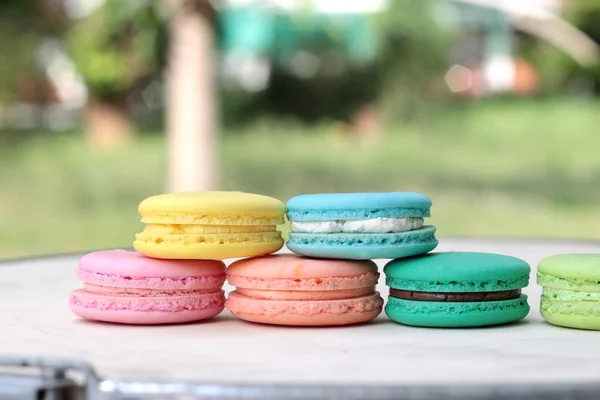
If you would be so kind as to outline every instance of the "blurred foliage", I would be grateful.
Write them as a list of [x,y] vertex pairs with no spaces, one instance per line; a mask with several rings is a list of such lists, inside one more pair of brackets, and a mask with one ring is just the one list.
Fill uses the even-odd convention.
[[107,101],[122,98],[139,83],[156,75],[164,64],[166,44],[166,27],[159,14],[158,2],[154,0],[125,1],[119,0],[107,0],[99,9],[91,15],[75,22],[67,35],[70,52],[93,97]]
[[[434,126],[406,123],[389,127],[389,134],[369,145],[333,135],[328,127],[276,122],[246,125],[236,132],[224,132],[220,148],[222,188],[271,195],[284,201],[300,193],[413,190],[428,193],[433,202],[431,223],[437,226],[440,235],[576,238],[598,239],[600,222],[600,165],[598,161],[600,105],[596,102],[555,99],[502,103],[483,101],[461,109],[443,113]],[[131,246],[135,234],[143,228],[136,208],[141,200],[164,190],[167,164],[164,135],[136,137],[132,144],[109,152],[95,152],[77,136],[58,138],[40,137],[14,149],[0,148],[0,259],[7,257]]]
[[0,102],[11,102],[17,100],[22,89],[23,79],[39,77],[41,73],[37,65],[36,56],[37,47],[41,40],[50,35],[60,35],[64,30],[66,22],[59,3],[55,0],[1,0],[0,6]]
[[[569,56],[549,44],[542,42],[537,39],[523,35],[519,37],[520,54],[531,61],[540,75],[542,85],[541,90],[544,95],[556,95],[562,93],[569,92],[574,94],[587,96],[600,94],[600,66],[589,68],[582,67]],[[563,17],[567,21],[578,28],[600,45],[600,0],[578,0],[567,4]]]
[[[600,0],[579,0],[570,4],[566,11],[565,18],[576,26],[589,36],[600,45]],[[583,69],[572,62],[568,67],[568,75],[573,76],[578,75],[591,80],[594,84],[595,93],[600,95],[600,64],[591,69]]]
[[432,107],[443,98],[447,91],[444,85],[443,75],[447,60],[450,36],[435,19],[437,1],[433,0],[394,0],[389,3],[389,9],[376,16],[376,26],[379,36],[379,61],[376,68],[381,75],[378,89],[385,116],[395,122],[425,115],[427,119],[432,113]]
[[[415,118],[425,112],[430,116],[435,99],[440,100],[445,92],[442,71],[445,65],[447,36],[434,19],[436,0],[396,0],[389,3],[389,8],[383,12],[370,15],[334,17],[314,14],[310,1],[290,17],[278,17],[283,21],[261,21],[276,27],[275,43],[268,43],[265,53],[273,62],[269,86],[262,92],[251,94],[240,91],[225,91],[222,101],[226,121],[242,123],[265,113],[288,117],[292,116],[308,122],[323,120],[349,120],[356,111],[365,106],[378,106],[390,122]],[[319,60],[315,73],[309,77],[295,75],[292,61],[299,53]]]

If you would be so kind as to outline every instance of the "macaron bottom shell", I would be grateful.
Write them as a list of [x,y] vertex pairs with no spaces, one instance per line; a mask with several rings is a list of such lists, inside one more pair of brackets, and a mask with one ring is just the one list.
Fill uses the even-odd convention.
[[82,289],[77,289],[71,293],[69,305],[71,312],[80,317],[86,319],[107,322],[138,325],[142,324],[147,325],[184,323],[203,320],[220,314],[224,310],[225,296],[223,291],[190,295],[167,295],[138,297],[129,295],[113,295],[88,292]]
[[377,317],[382,312],[383,301],[379,293],[354,298],[327,300],[273,300],[248,297],[235,291],[230,293],[226,302],[226,308],[239,319],[251,322],[276,325],[299,326],[334,326],[356,324],[369,321]]
[[282,248],[284,243],[282,237],[263,242],[252,242],[230,243],[217,244],[199,243],[188,244],[162,243],[148,242],[137,240],[134,243],[135,250],[147,257],[161,259],[188,259],[221,260],[231,258],[248,257],[264,255],[270,254],[276,252]]
[[197,322],[211,318],[216,316],[223,311],[223,307],[201,310],[190,310],[173,312],[155,311],[145,311],[121,310],[117,311],[111,310],[103,310],[71,305],[70,309],[73,313],[82,318],[89,320],[131,325],[148,325],[175,324]]
[[509,300],[474,302],[436,302],[407,300],[389,297],[385,309],[386,315],[394,321],[401,324],[422,327],[456,328],[463,327],[478,327],[504,324],[517,321],[526,317],[530,310],[526,295],[522,295],[518,298]]
[[285,245],[294,253],[310,257],[365,260],[366,259],[392,259],[403,258],[427,253],[435,249],[438,245],[438,241],[435,237],[435,227],[428,226],[417,230],[397,233],[373,234],[368,233],[360,234],[352,233],[330,234],[290,233],[290,239]]
[[573,314],[559,313],[547,311],[542,308],[540,312],[544,320],[549,323],[556,326],[586,330],[600,330],[600,316],[594,316]]

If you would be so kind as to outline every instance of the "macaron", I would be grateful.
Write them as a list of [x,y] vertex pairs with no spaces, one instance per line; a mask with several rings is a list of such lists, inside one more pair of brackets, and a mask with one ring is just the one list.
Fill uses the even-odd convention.
[[318,259],[307,258],[289,254],[243,259],[232,263],[227,269],[227,281],[237,289],[229,294],[225,307],[240,319],[252,322],[277,325],[314,326],[347,325],[370,321],[382,312],[383,301],[376,288],[379,275],[376,264],[371,261],[353,261]]
[[402,258],[426,253],[436,248],[438,244],[435,234],[435,226],[424,225],[424,218],[430,216],[431,201],[426,195],[410,192],[393,192],[389,193],[350,193],[301,195],[291,198],[286,205],[288,218],[291,222],[291,231],[287,245],[292,252],[310,257],[350,259]]
[[564,254],[549,257],[544,259],[538,264],[537,273],[537,282],[542,288],[540,308],[541,315],[548,323],[559,326],[589,330],[600,330],[600,254]]
[[285,204],[275,198],[251,193],[218,191],[169,193],[150,197],[142,201],[138,208],[145,226],[144,231],[136,235],[136,239],[133,245],[136,250],[145,256],[163,259],[202,259],[221,260],[229,258],[245,257],[272,254],[282,248],[284,241],[276,226],[284,223]]
[[384,267],[386,283],[390,288],[389,298],[385,308],[386,314],[393,320],[401,324],[425,327],[472,327],[503,324],[520,320],[527,316],[530,310],[526,296],[520,290],[529,284],[530,266],[523,260],[513,257],[498,254],[465,252],[441,252],[405,259],[393,260]]
[[119,250],[107,250],[88,254],[80,259],[77,270],[77,276],[83,283],[83,288],[73,291],[70,295],[69,309],[76,315],[85,319],[126,324],[165,324],[182,323],[203,320],[218,315],[224,308],[225,297],[222,289],[225,279],[225,266],[223,262],[211,260],[196,261],[188,260],[184,261],[162,260],[147,258],[133,251]]

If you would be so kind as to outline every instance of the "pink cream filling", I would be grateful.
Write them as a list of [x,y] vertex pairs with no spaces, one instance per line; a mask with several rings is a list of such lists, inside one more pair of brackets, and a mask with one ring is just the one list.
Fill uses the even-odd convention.
[[84,283],[84,288],[86,292],[110,295],[123,296],[148,297],[162,297],[177,296],[198,295],[212,293],[219,291],[220,288],[216,290],[214,289],[196,289],[184,290],[152,289],[123,288],[102,286]]
[[354,289],[363,288],[369,286],[376,286],[379,274],[374,272],[370,272],[358,276],[346,277],[293,278],[256,278],[227,274],[227,279],[229,283],[237,288],[259,289],[266,290],[297,290],[308,291],[312,290],[317,291],[333,290]]
[[286,313],[302,315],[313,315],[322,313],[335,314],[342,314],[352,312],[367,312],[383,307],[383,300],[378,293],[355,298],[323,301],[298,301],[257,299],[243,295],[234,290],[229,296],[225,304],[226,308],[234,313],[240,313],[272,316]]
[[371,294],[375,292],[375,286],[365,287],[366,288],[322,291],[291,291],[263,290],[239,288],[236,288],[236,292],[242,295],[258,299],[279,300],[325,300],[346,299],[355,297],[359,297]]
[[166,312],[193,311],[217,308],[223,307],[225,300],[224,291],[206,294],[177,296],[155,297],[124,297],[114,296],[96,293],[90,293],[82,289],[78,289],[71,293],[70,298],[70,306],[89,308],[100,310],[121,311],[121,310],[136,311],[162,311]]
[[77,273],[78,278],[87,284],[106,287],[114,287],[140,289],[164,289],[171,290],[175,289],[180,290],[210,290],[215,291],[220,289],[225,281],[225,274],[180,278],[154,277],[135,277],[106,274],[97,273],[78,268]]

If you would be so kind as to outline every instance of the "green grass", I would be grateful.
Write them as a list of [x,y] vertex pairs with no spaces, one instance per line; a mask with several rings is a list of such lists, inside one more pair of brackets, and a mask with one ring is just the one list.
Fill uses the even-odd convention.
[[[322,192],[411,190],[427,193],[433,200],[431,223],[437,225],[439,236],[462,235],[600,239],[600,156],[600,104],[591,102],[553,101],[504,104],[483,104],[450,113],[423,126],[399,126],[389,130],[379,142],[362,144],[354,140],[342,140],[326,126],[312,128],[264,122],[238,132],[225,132],[221,144],[222,188],[274,195],[284,201],[299,193]],[[145,136],[119,151],[101,152],[88,148],[79,138],[41,138],[29,141],[26,145],[0,152],[0,258],[116,247],[129,247],[136,232],[142,228],[136,206],[144,197],[165,191],[165,145],[162,136]]]

